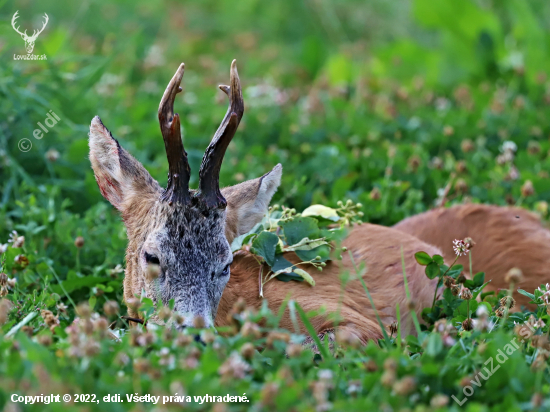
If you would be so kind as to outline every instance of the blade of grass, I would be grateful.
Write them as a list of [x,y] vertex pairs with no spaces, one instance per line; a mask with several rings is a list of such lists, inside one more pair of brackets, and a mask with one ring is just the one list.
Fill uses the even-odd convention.
[[472,266],[472,250],[470,250],[469,253],[469,263],[470,277],[473,279],[474,276]]
[[326,348],[321,342],[315,330],[300,305],[296,303],[295,306],[298,313],[303,323],[322,355],[323,359],[328,359],[330,356],[330,354]]
[[[403,248],[402,244],[401,247],[401,252],[402,268],[404,280],[404,284],[407,297],[408,300],[411,301],[411,297],[408,285],[408,282],[406,274],[405,263]],[[418,319],[415,311],[413,310],[410,312],[418,335],[420,335],[421,331]]]
[[38,312],[34,311],[36,312],[31,312],[16,325],[11,328],[5,336],[7,338],[12,336],[16,334],[21,328],[27,324],[32,320],[38,315]]
[[398,325],[397,338],[397,345],[400,349],[401,347],[401,326],[400,309],[398,301],[396,304],[396,316]]
[[385,341],[387,346],[389,347],[390,340],[376,308],[374,302],[365,282],[361,274],[356,265],[352,254],[349,249],[348,252],[357,276],[363,287],[365,291],[373,309],[379,325],[384,336]]
[[46,263],[48,267],[56,279],[64,294],[71,304],[76,311],[76,305],[70,296],[65,289],[60,279],[54,269],[50,263],[51,262],[46,261]]
[[284,314],[285,309],[288,304],[290,297],[290,295],[288,295],[284,300],[279,309],[277,313],[277,318],[276,316],[277,322],[275,326],[275,327],[279,327],[280,323],[281,320]]
[[291,320],[296,334],[300,334],[300,330],[296,315],[296,311],[295,302],[294,300],[290,300],[288,303]]

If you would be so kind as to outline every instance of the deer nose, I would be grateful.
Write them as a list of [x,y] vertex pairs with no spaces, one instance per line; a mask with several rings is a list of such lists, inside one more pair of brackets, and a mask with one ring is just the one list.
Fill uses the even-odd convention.
[[206,344],[201,338],[200,334],[195,334],[194,338],[195,342],[197,342],[203,345],[204,346],[206,346]]
[[[204,346],[206,346],[206,344],[202,339],[200,335],[201,334],[194,334],[193,336],[193,340],[196,342],[200,343]],[[187,328],[187,325],[178,325],[177,324],[176,329],[181,332],[186,328]]]

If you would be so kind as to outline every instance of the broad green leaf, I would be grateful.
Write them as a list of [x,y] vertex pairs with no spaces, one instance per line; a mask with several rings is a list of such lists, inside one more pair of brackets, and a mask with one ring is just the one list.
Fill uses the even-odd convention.
[[472,289],[475,287],[474,281],[472,280],[466,280],[463,284],[464,287]]
[[487,313],[491,313],[492,312],[492,308],[490,304],[487,302],[480,302],[478,307],[479,309],[479,306],[483,306],[482,305],[486,307],[487,311]]
[[434,255],[432,259],[440,265],[444,265],[444,260],[442,256],[438,255]]
[[89,298],[88,302],[89,306],[93,311],[95,306],[95,305],[97,301],[97,297],[94,295],[93,295]]
[[426,266],[434,260],[425,252],[421,251],[415,254],[415,258],[417,262],[421,265]]
[[518,292],[523,295],[530,298],[531,300],[535,301],[536,299],[535,295],[528,292],[522,289],[518,289]]
[[440,274],[440,268],[438,264],[434,261],[432,261],[426,266],[425,273],[429,279],[433,279],[439,276]]
[[143,312],[144,314],[145,319],[148,319],[155,311],[155,305],[153,301],[149,298],[143,297],[141,299],[141,305],[139,309],[138,310],[139,312]]
[[301,215],[305,217],[312,216],[318,216],[335,222],[341,219],[340,218],[337,213],[335,209],[323,205],[317,204],[316,205],[312,205],[304,210]]
[[[314,260],[317,262],[324,262],[330,259],[330,247],[327,245],[322,245],[318,247],[311,250],[300,250],[294,251],[302,261],[309,261]],[[315,259],[316,257],[320,257],[320,259]]]
[[454,316],[458,316],[471,317],[471,314],[475,313],[476,310],[478,306],[478,302],[473,299],[469,301],[469,306],[470,316],[468,313],[468,301],[464,300],[463,300],[459,306],[454,312]]
[[272,266],[275,262],[275,257],[276,247],[278,243],[279,239],[277,235],[270,232],[262,231],[253,241],[251,250],[255,254],[260,256],[264,258],[268,265]]
[[63,294],[63,289],[63,287],[68,294],[83,287],[92,287],[98,284],[103,283],[111,278],[105,277],[101,277],[89,276],[87,277],[81,277],[69,279],[61,282],[63,286],[62,289],[59,284],[54,284],[50,285],[52,291],[59,294]]
[[260,231],[259,229],[262,227],[261,223],[258,223],[248,232],[240,236],[236,237],[233,241],[231,245],[231,251],[234,252],[242,248],[242,245],[247,243],[248,240]]
[[484,272],[479,272],[474,276],[473,281],[474,285],[477,287],[481,286],[484,282],[485,274]]
[[271,266],[270,264],[272,272],[276,272],[286,268],[290,267],[294,265],[289,261],[282,256],[284,255],[276,254],[274,263]]
[[[463,265],[455,265],[451,267],[451,268],[447,273],[447,275],[456,279],[462,272],[463,270]],[[444,270],[443,268],[440,269]]]
[[[276,254],[275,258],[275,262],[273,266],[271,266],[271,270],[274,272],[280,271],[289,267],[293,267],[293,264],[286,259],[280,254]],[[296,274],[292,272],[287,273],[283,273],[279,274],[275,279],[279,281],[287,282],[293,280],[301,282],[303,278]]]
[[319,230],[316,219],[309,217],[301,217],[291,220],[278,223],[283,229],[287,244],[291,245],[299,243],[302,239],[306,238],[315,239],[319,238]]
[[[318,227],[318,222],[316,219],[309,217],[300,217],[289,221],[280,222],[279,224],[283,229],[287,244],[292,245],[299,243],[305,238],[314,239],[320,238],[320,231]],[[311,250],[296,250],[295,252],[302,261],[307,261],[314,260],[318,255],[322,258],[318,260],[323,262],[329,259],[330,255],[330,249],[328,245],[322,245]]]
[[437,333],[433,333],[431,334],[430,334],[426,348],[426,354],[433,357],[437,356],[443,349],[443,342],[441,338],[441,335]]

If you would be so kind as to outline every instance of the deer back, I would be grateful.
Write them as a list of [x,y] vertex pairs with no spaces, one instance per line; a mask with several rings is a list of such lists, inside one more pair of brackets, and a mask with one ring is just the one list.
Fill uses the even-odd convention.
[[[522,282],[515,287],[514,297],[521,304],[527,304],[530,299],[516,292],[518,287],[531,292],[543,283],[550,282],[550,231],[544,227],[536,215],[520,208],[472,204],[468,204],[445,208],[435,209],[406,219],[394,226],[394,228],[417,237],[423,241],[441,248],[447,261],[453,261],[455,256],[452,246],[452,240],[470,237],[475,241],[475,246],[471,251],[474,274],[482,271],[486,273],[485,280],[492,280],[485,290],[496,290],[500,288],[509,288],[509,284],[505,281],[505,274],[512,268],[516,267],[522,270],[524,277]],[[461,256],[458,261],[467,271],[469,267],[469,256]]]
[[[396,305],[399,304],[401,316],[400,320],[403,333],[413,332],[404,283],[401,247],[403,255],[409,288],[418,316],[423,307],[431,305],[437,281],[426,278],[423,267],[417,264],[413,254],[422,250],[432,255],[441,253],[439,249],[394,229],[370,224],[363,224],[354,228],[342,244],[352,253],[343,253],[342,258],[329,261],[323,271],[319,272],[313,267],[305,267],[314,277],[316,283],[313,287],[304,282],[285,282],[273,280],[264,286],[264,295],[271,310],[276,312],[287,298],[293,299],[306,311],[317,311],[324,308],[327,315],[316,316],[311,322],[318,333],[335,328],[335,323],[328,314],[339,314],[338,330],[344,329],[354,334],[364,343],[371,339],[383,337],[373,309],[361,282],[357,279],[356,266],[367,286],[379,315],[386,326],[396,320]],[[260,267],[255,258],[246,252],[240,252],[235,255],[231,270],[231,277],[222,296],[216,320],[218,326],[228,325],[227,317],[238,298],[243,296],[248,306],[259,309],[263,302],[259,295],[258,283]],[[293,325],[287,308],[281,320],[281,327],[293,330]],[[294,253],[287,253],[284,257],[294,263],[300,262]],[[301,332],[305,332],[304,326],[300,323]]]

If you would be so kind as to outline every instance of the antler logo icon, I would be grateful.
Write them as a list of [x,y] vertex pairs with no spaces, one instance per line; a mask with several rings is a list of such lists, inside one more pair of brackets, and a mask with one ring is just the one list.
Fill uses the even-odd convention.
[[38,36],[45,28],[49,20],[48,16],[45,12],[44,17],[44,22],[42,27],[39,31],[35,30],[34,29],[32,37],[27,35],[26,30],[22,33],[16,25],[16,21],[18,17],[18,11],[16,11],[12,19],[12,26],[17,33],[19,33],[25,42],[25,46],[28,54],[32,53],[34,48],[35,42]]

